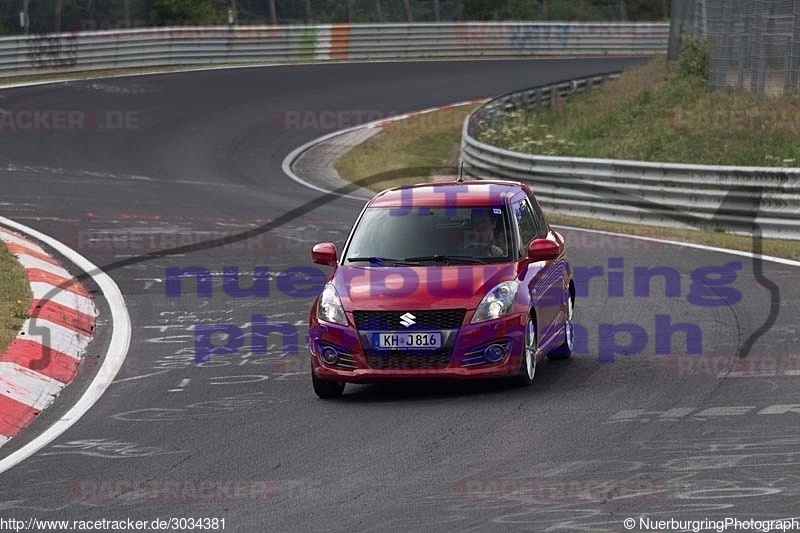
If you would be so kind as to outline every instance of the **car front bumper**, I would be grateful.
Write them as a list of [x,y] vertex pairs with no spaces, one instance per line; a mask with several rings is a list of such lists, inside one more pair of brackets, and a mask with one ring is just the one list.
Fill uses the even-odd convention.
[[[463,323],[456,333],[455,340],[449,353],[428,357],[424,351],[409,352],[389,350],[378,353],[369,349],[365,350],[358,332],[352,326],[344,326],[318,321],[312,316],[309,332],[309,343],[313,371],[318,378],[351,382],[361,382],[410,379],[480,379],[517,375],[524,347],[524,338],[527,314],[517,313],[502,318],[475,324]],[[335,364],[330,364],[322,359],[321,353],[324,347],[332,347],[340,354]],[[492,345],[503,345],[505,354],[498,360],[486,356],[486,348]],[[436,364],[425,364],[435,360]]]

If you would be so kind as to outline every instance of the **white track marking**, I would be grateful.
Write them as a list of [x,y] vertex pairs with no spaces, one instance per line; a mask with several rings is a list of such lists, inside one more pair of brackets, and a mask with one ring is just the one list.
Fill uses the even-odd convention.
[[31,282],[30,284],[34,299],[50,301],[75,309],[90,316],[97,314],[94,310],[92,301],[84,296],[72,292],[68,290],[61,290],[56,286],[49,283],[41,282]]
[[0,394],[6,396],[40,411],[48,407],[65,386],[62,382],[31,370],[12,362],[0,362]]
[[587,229],[576,227],[564,226],[553,224],[553,227],[562,229],[620,237],[630,238],[640,240],[657,243],[698,249],[708,251],[740,256],[750,258],[758,257],[763,260],[795,267],[800,267],[800,261],[777,257],[764,255],[759,255],[748,252],[717,247],[695,243],[640,236],[600,230]]
[[42,248],[35,244],[25,239],[20,238],[13,234],[5,231],[0,230],[0,240],[1,240],[7,243],[13,243],[23,247],[27,249],[41,254],[45,254],[45,252]]
[[[361,129],[380,127],[392,122],[405,119],[413,116],[426,114],[437,111],[441,109],[466,105],[479,102],[470,100],[447,105],[440,107],[431,108],[399,115],[393,117],[380,119],[367,123],[347,128],[323,135],[296,148],[289,153],[283,160],[281,165],[283,171],[289,178],[305,187],[326,194],[334,192],[320,187],[305,180],[294,173],[292,166],[297,159],[305,152],[318,144],[336,137]],[[352,199],[363,203],[370,198],[367,196],[348,195],[339,195],[338,197]]]
[[[78,356],[75,354],[83,354],[93,337],[81,333],[43,318],[26,319],[23,324],[22,331],[25,332],[25,338],[35,339],[42,344],[62,353],[72,356]],[[39,333],[41,329],[45,329],[49,332],[47,336],[41,336]],[[31,331],[32,326],[35,331]]]
[[25,234],[53,248],[81,270],[89,274],[105,296],[110,309],[113,328],[107,352],[97,373],[82,396],[67,412],[35,438],[0,461],[0,474],[23,461],[50,443],[66,431],[86,414],[108,388],[124,362],[130,345],[131,329],[130,318],[120,289],[110,276],[76,251],[57,240],[34,229],[4,217],[0,217],[0,223]]
[[20,254],[17,258],[24,268],[29,269],[37,269],[63,278],[70,279],[73,277],[67,270],[60,266],[48,262],[31,255],[25,254]]

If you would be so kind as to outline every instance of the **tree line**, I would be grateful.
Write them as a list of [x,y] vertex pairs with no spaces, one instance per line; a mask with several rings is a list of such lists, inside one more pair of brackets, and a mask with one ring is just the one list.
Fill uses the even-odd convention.
[[116,27],[184,24],[228,24],[231,20],[240,24],[290,24],[344,22],[420,22],[474,20],[478,21],[499,20],[631,20],[665,20],[669,13],[669,0],[295,0],[6,0],[0,3],[0,35],[25,32],[22,13],[27,12],[28,31],[35,33],[97,29],[112,29]]

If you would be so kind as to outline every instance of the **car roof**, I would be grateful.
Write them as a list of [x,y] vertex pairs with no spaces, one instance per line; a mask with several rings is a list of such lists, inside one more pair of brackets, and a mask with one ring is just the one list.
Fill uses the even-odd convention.
[[506,204],[511,197],[521,192],[529,193],[529,188],[522,183],[509,181],[495,180],[476,180],[460,182],[455,181],[401,186],[385,190],[379,193],[370,200],[367,207],[446,206],[501,206]]

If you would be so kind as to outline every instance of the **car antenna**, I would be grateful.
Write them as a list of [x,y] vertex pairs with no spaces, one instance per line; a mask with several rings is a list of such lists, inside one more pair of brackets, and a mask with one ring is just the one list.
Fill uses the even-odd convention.
[[459,171],[459,175],[456,182],[460,184],[464,182],[463,171],[464,164],[463,161],[461,161]]

